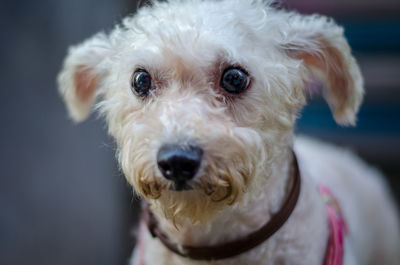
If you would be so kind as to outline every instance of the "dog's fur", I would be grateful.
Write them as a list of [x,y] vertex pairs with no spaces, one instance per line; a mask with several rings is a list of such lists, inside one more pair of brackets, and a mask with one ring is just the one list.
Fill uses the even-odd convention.
[[[317,189],[318,184],[326,184],[338,198],[348,226],[348,233],[345,239],[345,251],[344,264],[375,264],[390,265],[399,264],[399,225],[396,211],[380,173],[369,167],[349,152],[308,138],[294,138],[293,131],[295,121],[306,100],[307,93],[321,92],[328,103],[337,122],[342,125],[355,125],[357,112],[363,96],[363,82],[359,69],[343,36],[343,29],[326,17],[317,15],[305,16],[273,8],[270,1],[256,0],[172,0],[141,8],[135,15],[128,17],[109,34],[101,33],[70,49],[58,79],[60,90],[66,101],[71,117],[76,121],[82,121],[87,117],[96,101],[98,110],[106,119],[110,134],[115,138],[118,148],[118,158],[122,171],[137,193],[149,203],[160,224],[161,229],[176,243],[186,245],[211,245],[243,237],[263,225],[280,207],[290,184],[289,172],[292,161],[291,149],[294,148],[299,160],[302,179],[301,195],[294,212],[285,225],[270,239],[252,250],[233,258],[210,262],[199,262],[177,256],[168,250],[142,227],[140,237],[144,264],[272,264],[321,265],[325,253],[329,232],[324,204]],[[172,184],[162,176],[157,167],[156,154],[162,144],[169,143],[190,144],[194,142],[205,150],[201,167],[191,184],[193,191],[175,191]],[[239,66],[248,72],[251,80],[250,88],[238,95],[229,94],[218,85],[224,68],[232,65]],[[132,93],[130,82],[132,74],[137,68],[144,68],[151,74],[155,87],[145,99]]]

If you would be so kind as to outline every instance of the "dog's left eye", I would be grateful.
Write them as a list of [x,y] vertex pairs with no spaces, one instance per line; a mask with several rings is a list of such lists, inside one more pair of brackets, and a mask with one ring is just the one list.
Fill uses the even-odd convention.
[[152,83],[151,78],[151,76],[146,70],[140,69],[133,74],[131,82],[131,86],[133,91],[140,96],[146,96],[151,88]]
[[239,68],[233,68],[228,68],[223,72],[222,77],[220,82],[220,86],[226,90],[228,92],[234,94],[238,94],[242,92],[247,88],[249,84],[249,80],[248,75],[245,71]]

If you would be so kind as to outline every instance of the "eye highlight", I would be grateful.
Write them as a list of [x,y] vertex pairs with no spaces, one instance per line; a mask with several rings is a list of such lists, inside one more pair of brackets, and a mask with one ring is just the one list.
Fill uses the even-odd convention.
[[225,69],[221,77],[220,84],[220,86],[228,92],[232,94],[238,94],[242,92],[248,87],[249,83],[249,79],[248,75],[245,71],[240,68],[236,67],[232,67]]
[[151,76],[146,70],[142,69],[137,69],[132,76],[131,81],[131,88],[134,93],[140,96],[147,96],[152,86],[152,80]]

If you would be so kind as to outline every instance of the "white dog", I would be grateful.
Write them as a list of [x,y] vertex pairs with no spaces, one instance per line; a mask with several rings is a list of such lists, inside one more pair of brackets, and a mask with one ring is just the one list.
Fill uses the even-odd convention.
[[127,180],[145,201],[143,219],[139,231],[139,241],[132,260],[135,265],[173,264],[241,264],[298,265],[345,264],[394,265],[399,264],[399,223],[395,207],[380,173],[366,165],[350,152],[306,138],[294,138],[293,131],[295,121],[306,101],[306,95],[319,90],[317,83],[323,84],[322,94],[328,103],[337,122],[342,125],[354,125],[363,94],[363,82],[359,69],[343,36],[343,30],[330,19],[317,15],[305,16],[273,8],[269,0],[169,0],[141,8],[136,14],[127,18],[109,34],[98,34],[70,50],[58,79],[60,90],[66,101],[71,117],[76,121],[82,121],[88,116],[94,103],[107,122],[110,134],[115,138],[118,148],[118,160]]

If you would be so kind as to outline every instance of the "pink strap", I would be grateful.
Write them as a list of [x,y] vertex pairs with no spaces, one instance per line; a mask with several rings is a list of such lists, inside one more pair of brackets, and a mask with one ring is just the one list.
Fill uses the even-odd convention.
[[146,226],[142,220],[139,226],[139,233],[136,247],[135,248],[134,255],[133,253],[134,260],[133,264],[136,265],[144,265],[143,261],[144,251],[143,241],[144,231],[147,229]]
[[337,200],[332,193],[328,187],[320,185],[319,190],[324,200],[326,205],[326,209],[330,228],[330,236],[326,252],[325,265],[343,265],[344,245],[344,236],[347,232],[346,225],[339,205]]

